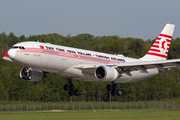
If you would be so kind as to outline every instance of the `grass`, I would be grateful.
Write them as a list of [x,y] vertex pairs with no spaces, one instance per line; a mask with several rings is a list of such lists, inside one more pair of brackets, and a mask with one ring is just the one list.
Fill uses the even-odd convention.
[[153,110],[155,109],[151,110],[143,109],[145,110],[96,110],[95,112],[92,110],[87,110],[65,111],[52,111],[34,112],[1,112],[0,115],[0,120],[42,120],[180,120],[180,110],[157,110],[159,109]]

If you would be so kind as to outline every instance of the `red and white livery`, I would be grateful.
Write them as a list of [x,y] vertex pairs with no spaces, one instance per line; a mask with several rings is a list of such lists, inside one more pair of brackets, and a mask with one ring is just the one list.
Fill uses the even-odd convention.
[[139,59],[125,57],[122,55],[115,55],[104,53],[75,48],[57,45],[52,44],[48,43],[36,42],[28,41],[30,42],[23,42],[15,44],[11,49],[7,51],[3,59],[15,62],[24,67],[20,71],[20,76],[23,80],[30,81],[38,81],[45,77],[45,73],[51,72],[59,74],[67,77],[69,81],[69,85],[66,84],[64,87],[65,90],[69,90],[69,95],[78,95],[78,89],[74,90],[74,86],[72,83],[72,78],[79,78],[90,79],[100,81],[111,81],[113,85],[107,85],[107,89],[111,91],[112,95],[116,94],[121,95],[122,91],[118,89],[115,83],[128,82],[133,82],[142,80],[156,75],[162,72],[169,70],[169,68],[176,67],[180,68],[180,59],[176,59],[166,60],[168,53],[173,33],[175,26],[171,24],[167,24],[162,31],[148,52],[145,56]]

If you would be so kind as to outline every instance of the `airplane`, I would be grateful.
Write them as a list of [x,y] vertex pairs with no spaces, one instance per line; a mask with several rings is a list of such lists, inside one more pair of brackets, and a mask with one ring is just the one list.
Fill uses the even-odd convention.
[[175,25],[171,24],[166,24],[166,25],[146,55],[138,59],[126,57],[122,55],[116,55],[99,52],[81,49],[69,47],[47,43],[32,41],[21,42],[14,45],[9,50],[5,52],[3,59],[14,62],[19,65],[23,67],[20,71],[20,79],[31,82],[35,81],[39,81],[45,77],[47,73],[52,72],[66,77],[69,84],[64,84],[64,90],[68,92],[70,96],[74,95],[76,96],[80,95],[78,89],[73,89],[75,88],[72,82],[72,78],[80,78],[93,80],[100,81],[110,81],[111,83],[106,86],[106,89],[111,92],[111,95],[122,95],[122,90],[117,88],[117,83],[121,83],[134,82],[146,79],[154,76],[162,72],[169,70],[175,67],[180,68],[180,59],[173,59],[167,60],[167,57],[173,33]]

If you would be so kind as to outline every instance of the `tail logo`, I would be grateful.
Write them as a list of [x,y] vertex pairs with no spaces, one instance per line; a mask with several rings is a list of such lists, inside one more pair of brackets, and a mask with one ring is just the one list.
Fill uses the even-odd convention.
[[162,42],[162,47],[161,48],[165,50],[165,46],[163,45],[167,42],[165,41]]
[[44,49],[44,46],[40,45],[39,44],[40,49]]
[[151,61],[162,60],[166,60],[167,58],[168,52],[169,50],[172,37],[175,25],[171,24],[166,24],[166,25],[162,31],[159,35],[154,43],[146,55],[141,58],[140,59],[144,61]]
[[161,38],[160,43],[161,41],[159,48],[160,46],[160,50],[161,54],[166,54],[167,51],[168,53],[167,49],[168,47],[167,43],[167,39],[163,38]]
[[164,58],[167,58],[167,56],[169,49],[172,36],[161,34],[160,34],[158,38],[157,38],[155,42],[147,54],[150,55],[156,56]]

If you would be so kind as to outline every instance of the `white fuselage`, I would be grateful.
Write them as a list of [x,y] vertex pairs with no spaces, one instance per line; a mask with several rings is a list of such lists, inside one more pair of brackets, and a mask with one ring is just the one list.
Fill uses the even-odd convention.
[[[63,46],[50,44],[49,43],[35,42],[22,42],[14,45],[15,46],[22,46],[26,49],[19,49],[13,48],[8,51],[12,54],[14,54],[10,56],[11,60],[20,65],[24,67],[30,67],[35,70],[38,70],[46,72],[51,72],[59,74],[65,76],[75,78],[81,78],[97,80],[94,75],[93,73],[84,72],[81,70],[74,67],[75,66],[79,64],[96,64],[101,65],[114,64],[128,62],[136,62],[140,61],[139,59],[129,58],[122,55],[114,55],[98,52],[86,50]],[[147,69],[148,73],[145,73],[140,70],[134,71],[131,72],[131,76],[124,73],[117,79],[116,78],[115,82],[133,82],[145,79],[153,76],[159,74],[158,69]]]

